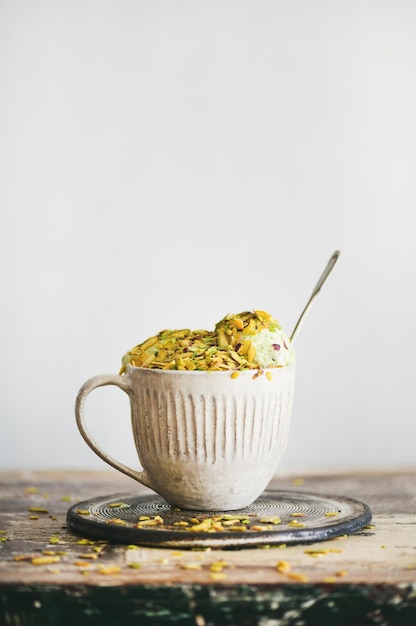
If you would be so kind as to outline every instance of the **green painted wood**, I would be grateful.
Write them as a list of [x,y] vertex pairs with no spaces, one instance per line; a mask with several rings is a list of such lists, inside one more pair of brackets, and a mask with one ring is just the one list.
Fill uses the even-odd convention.
[[345,585],[340,587],[313,585],[249,586],[202,586],[184,585],[168,587],[139,586],[115,587],[91,587],[86,585],[63,588],[58,585],[1,587],[0,602],[4,626],[90,626],[95,623],[104,626],[113,626],[127,621],[142,626],[168,625],[197,626],[226,625],[241,626],[381,626],[414,626],[416,622],[416,590],[414,585],[407,585],[398,590],[396,586],[386,585]]

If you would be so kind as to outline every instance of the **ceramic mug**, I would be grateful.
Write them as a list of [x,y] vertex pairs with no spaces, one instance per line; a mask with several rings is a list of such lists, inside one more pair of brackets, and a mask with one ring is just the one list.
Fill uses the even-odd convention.
[[[81,434],[92,450],[102,459],[113,467],[157,492],[171,505],[187,509],[220,511],[244,508],[253,502],[263,492],[276,470],[287,444],[294,390],[295,365],[259,371],[255,370],[241,371],[236,375],[229,371],[187,371],[150,369],[128,366],[123,376],[112,374],[95,376],[87,381],[79,391],[76,403],[76,421]],[[90,391],[105,385],[116,385],[130,397],[132,431],[142,471],[137,471],[107,455],[87,430],[84,413],[84,403]]]

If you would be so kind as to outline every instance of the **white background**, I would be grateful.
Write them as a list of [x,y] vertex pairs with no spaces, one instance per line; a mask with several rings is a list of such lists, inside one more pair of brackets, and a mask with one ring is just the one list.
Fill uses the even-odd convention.
[[[281,471],[394,467],[414,464],[416,432],[415,330],[416,308],[416,3],[412,0],[60,0],[1,0],[0,33],[1,381],[0,468],[107,468],[86,445],[76,429],[73,408],[78,387],[93,374],[118,371],[123,352],[165,327],[211,328],[224,314],[258,307],[272,312],[289,333],[333,250],[343,252],[332,276],[315,302],[297,340],[298,375],[291,436]],[[88,403],[91,427],[110,452],[135,465],[129,431],[127,397],[115,388],[97,390]]]

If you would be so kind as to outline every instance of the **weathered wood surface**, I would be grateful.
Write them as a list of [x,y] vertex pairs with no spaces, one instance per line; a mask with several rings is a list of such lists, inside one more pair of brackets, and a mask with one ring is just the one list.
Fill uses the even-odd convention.
[[[266,624],[268,619],[272,625],[324,623],[341,625],[416,624],[416,470],[391,473],[366,473],[346,475],[303,476],[303,483],[290,476],[277,478],[271,486],[278,489],[300,490],[323,495],[346,496],[365,502],[372,508],[374,528],[367,528],[357,534],[314,544],[240,550],[182,551],[160,548],[137,547],[85,542],[65,527],[66,510],[77,501],[101,495],[124,492],[149,492],[131,480],[113,472],[34,472],[0,473],[0,624],[25,626],[39,624],[95,623],[91,620],[95,614],[101,625],[115,623],[117,610],[128,616],[140,616],[140,624]],[[280,560],[290,564],[290,572],[279,572],[276,566]],[[50,558],[53,562],[35,565],[37,557]],[[321,555],[310,555],[309,550],[323,551]]]

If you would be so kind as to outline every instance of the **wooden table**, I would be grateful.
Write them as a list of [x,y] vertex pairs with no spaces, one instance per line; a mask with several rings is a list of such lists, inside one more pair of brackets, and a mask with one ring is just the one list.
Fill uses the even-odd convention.
[[7,472],[0,475],[0,625],[11,626],[117,625],[128,619],[139,626],[166,624],[206,626],[217,624],[225,625],[294,626],[324,625],[348,626],[387,625],[414,626],[416,622],[416,471],[340,475],[286,476],[274,480],[271,487],[350,497],[367,503],[373,511],[373,525],[356,534],[310,545],[230,550],[179,551],[171,549],[116,545],[87,541],[65,527],[67,509],[77,501],[97,496],[123,492],[148,491],[122,475],[106,472]]

